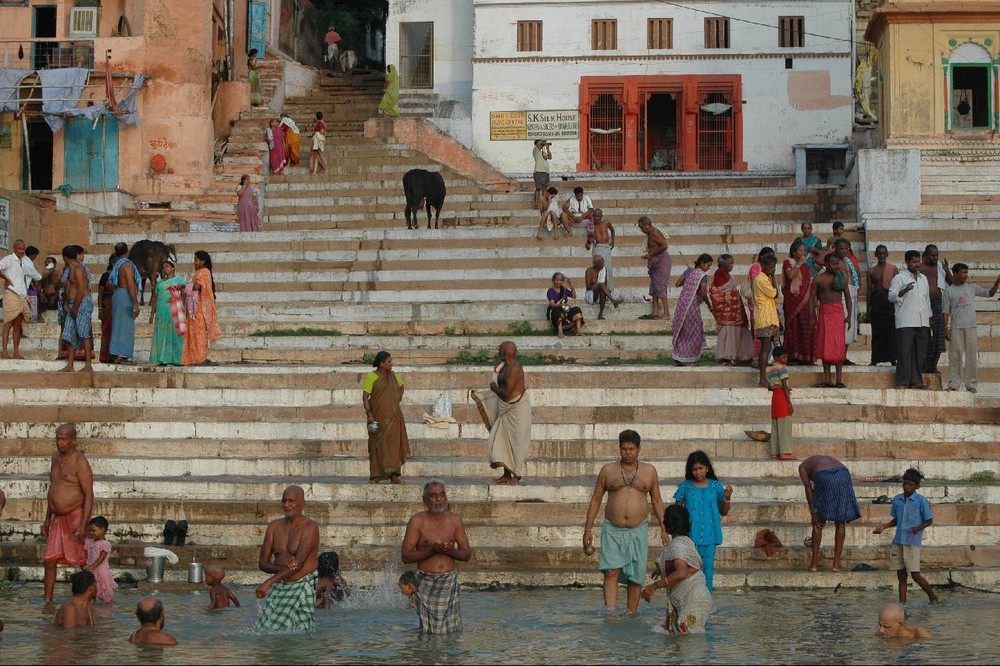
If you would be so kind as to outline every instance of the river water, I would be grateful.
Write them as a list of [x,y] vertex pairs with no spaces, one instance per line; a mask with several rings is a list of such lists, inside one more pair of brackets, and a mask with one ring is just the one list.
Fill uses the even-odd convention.
[[[262,636],[250,631],[259,606],[250,587],[232,586],[244,607],[209,612],[207,590],[160,593],[166,609],[166,630],[179,639],[180,646],[163,649],[132,646],[126,639],[137,626],[133,609],[144,593],[131,589],[118,589],[115,606],[98,606],[99,627],[93,629],[57,630],[48,625],[55,607],[42,604],[40,584],[27,584],[0,591],[0,614],[7,627],[0,635],[0,663],[82,664],[433,663],[559,664],[566,663],[873,663],[942,664],[997,663],[1000,650],[996,619],[1000,616],[1000,596],[960,589],[941,591],[942,605],[930,607],[917,589],[907,611],[907,621],[928,627],[936,638],[917,642],[884,640],[876,636],[878,608],[894,598],[894,591],[719,591],[706,636],[670,637],[657,630],[664,613],[662,592],[652,605],[642,604],[638,618],[608,618],[603,615],[600,589],[535,589],[461,592],[465,631],[454,637],[421,637],[416,633],[417,619],[392,586],[357,591],[348,601],[331,610],[317,611],[317,632],[306,636]],[[56,596],[68,594],[68,585],[59,585]]]

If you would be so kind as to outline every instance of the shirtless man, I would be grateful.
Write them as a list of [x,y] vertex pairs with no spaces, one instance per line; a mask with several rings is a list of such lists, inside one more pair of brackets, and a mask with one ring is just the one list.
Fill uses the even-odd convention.
[[[841,261],[837,254],[831,254],[826,259],[826,270],[814,278],[811,288],[809,302],[814,312],[815,331],[814,335],[816,355],[823,361],[823,380],[818,386],[826,388],[834,387],[845,388],[842,379],[842,368],[846,359],[845,328],[850,321],[852,302],[845,295],[847,280],[841,270]],[[831,377],[831,364],[836,367],[836,384]],[[791,317],[795,317],[806,301],[802,301]],[[846,317],[843,309],[846,304],[847,310]]]
[[849,470],[838,460],[832,456],[816,455],[805,459],[798,468],[801,481],[803,485],[813,527],[812,534],[812,559],[809,569],[814,572],[819,570],[819,556],[823,533],[827,521],[833,521],[835,525],[835,545],[832,571],[837,572],[841,571],[841,560],[846,531],[846,524],[860,518],[860,514]]
[[[927,373],[938,373],[938,362],[942,354],[946,349],[945,337],[946,329],[944,323],[942,303],[942,290],[953,282],[947,260],[939,261],[939,252],[936,245],[930,244],[925,247],[919,271],[927,278],[932,315],[930,325],[931,339],[929,343],[927,357],[924,362],[923,371]],[[942,277],[945,284],[942,284]]]
[[627,608],[632,615],[637,612],[641,589],[645,579],[648,556],[648,497],[661,532],[661,540],[664,545],[670,540],[663,524],[664,508],[654,465],[638,461],[641,439],[638,433],[632,430],[623,430],[619,436],[619,461],[605,465],[599,473],[587,513],[583,536],[583,551],[589,555],[594,553],[592,527],[606,493],[608,498],[601,534],[601,551],[599,567],[604,574],[603,591],[606,612],[615,613],[617,605],[619,576],[624,576],[627,582]]
[[84,545],[93,504],[93,476],[91,467],[85,455],[76,449],[76,429],[73,423],[64,423],[56,429],[56,452],[53,456],[50,468],[50,487],[48,493],[46,514],[41,529],[42,536],[47,539],[44,555],[44,601],[52,601],[57,565],[83,566],[87,563]]
[[161,601],[155,597],[149,596],[144,598],[137,604],[136,615],[141,627],[130,635],[129,641],[136,645],[159,646],[164,647],[177,645],[178,641],[172,636],[163,631],[165,620],[164,608]]
[[650,280],[650,291],[652,310],[650,315],[642,315],[641,319],[664,319],[669,318],[669,307],[667,301],[667,292],[671,268],[671,261],[666,238],[662,232],[653,226],[652,221],[647,217],[640,217],[637,224],[641,232],[646,235],[646,253],[641,257],[647,261],[647,267]]
[[256,597],[265,599],[256,623],[257,630],[264,632],[312,631],[315,626],[315,606],[318,560],[319,530],[316,522],[303,515],[305,502],[303,489],[296,485],[286,487],[281,498],[284,517],[273,521],[267,527],[259,559],[259,570],[273,575],[256,588]]
[[498,352],[499,364],[495,367],[488,391],[474,392],[473,397],[490,432],[488,447],[491,468],[503,468],[503,474],[493,482],[502,485],[518,485],[525,472],[525,462],[530,451],[531,437],[531,410],[523,368],[517,358],[517,348],[513,341],[504,341],[499,345]]
[[72,596],[61,605],[53,618],[53,626],[60,628],[72,628],[80,626],[92,626],[96,624],[93,612],[96,595],[96,579],[92,572],[83,570],[70,575],[72,590]]
[[91,327],[93,308],[93,299],[91,294],[90,275],[83,263],[82,251],[76,246],[67,246],[63,251],[63,258],[70,272],[66,288],[66,316],[61,338],[67,354],[67,365],[60,371],[65,372],[73,372],[76,353],[82,348],[85,353],[84,372],[93,372],[92,362],[93,342]]
[[880,612],[878,622],[878,634],[884,638],[933,638],[932,633],[923,627],[904,623],[905,613],[902,605],[894,602],[884,605]]
[[404,564],[417,563],[417,591],[415,597],[421,634],[444,634],[460,631],[462,627],[456,561],[469,562],[472,552],[461,518],[450,511],[445,485],[437,480],[432,480],[423,485],[423,499],[426,509],[413,515],[408,521],[401,548],[401,557]]
[[615,299],[609,286],[610,279],[605,264],[604,257],[599,254],[594,254],[592,266],[587,268],[585,272],[586,295],[584,300],[589,304],[599,304],[598,320],[603,320],[606,304],[609,300],[616,309],[620,304],[622,299]]
[[588,228],[592,227],[592,232],[588,232],[588,238],[585,244],[585,249],[592,249],[592,257],[602,256],[607,272],[607,286],[609,291],[614,289],[614,282],[612,252],[615,246],[615,230],[612,224],[603,217],[603,211],[598,208],[593,211],[593,220],[588,224]]
[[895,266],[887,262],[888,252],[886,245],[879,244],[875,249],[876,265],[870,267],[867,273],[867,289],[866,308],[869,322],[871,326],[871,358],[870,365],[876,366],[881,362],[888,361],[895,366],[896,354],[894,335],[895,331],[894,308],[888,297],[888,290],[892,280],[898,271]]

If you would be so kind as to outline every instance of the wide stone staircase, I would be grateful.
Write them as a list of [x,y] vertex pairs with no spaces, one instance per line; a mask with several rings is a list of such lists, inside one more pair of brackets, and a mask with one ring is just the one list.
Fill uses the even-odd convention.
[[[304,165],[266,181],[266,217],[260,233],[127,228],[122,221],[95,221],[89,264],[101,268],[113,242],[149,237],[175,244],[184,274],[195,249],[212,253],[223,338],[210,355],[220,367],[175,368],[99,366],[93,375],[56,373],[54,323],[32,326],[24,346],[29,360],[6,362],[0,381],[0,481],[9,499],[0,527],[0,560],[12,575],[39,578],[48,469],[57,423],[74,420],[95,474],[96,512],[111,520],[112,569],[143,577],[142,547],[159,542],[165,520],[188,520],[188,545],[172,548],[183,560],[167,574],[179,580],[189,560],[224,563],[234,582],[260,581],[255,560],[267,521],[279,516],[280,490],[294,482],[306,488],[307,512],[321,524],[322,550],[336,550],[351,582],[370,583],[395,563],[407,517],[420,508],[420,483],[435,477],[446,481],[453,508],[465,519],[475,556],[461,568],[466,583],[539,585],[598,584],[597,559],[581,552],[582,525],[598,469],[616,458],[618,432],[631,427],[643,435],[642,458],[656,465],[667,502],[682,477],[688,452],[704,449],[721,479],[737,488],[717,560],[718,587],[889,586],[887,536],[870,533],[889,513],[871,500],[900,492],[899,483],[886,481],[914,464],[923,470],[936,518],[924,541],[925,572],[933,584],[957,583],[994,590],[1000,565],[1000,448],[1000,365],[992,331],[1000,320],[995,301],[982,301],[980,393],[894,390],[891,367],[868,368],[868,334],[852,348],[845,389],[816,389],[820,367],[793,368],[796,455],[833,454],[850,466],[864,516],[847,528],[847,567],[868,562],[882,572],[829,573],[830,533],[824,548],[826,572],[808,574],[805,541],[811,530],[795,462],[771,462],[767,444],[749,440],[743,431],[769,429],[769,397],[750,368],[672,367],[669,322],[637,319],[650,307],[640,299],[648,284],[636,217],[648,214],[669,237],[675,276],[701,252],[734,254],[741,275],[761,245],[772,245],[783,257],[801,222],[813,221],[824,238],[832,219],[853,220],[853,197],[794,188],[791,176],[715,175],[640,179],[583,177],[555,183],[567,196],[580,183],[616,226],[615,280],[627,302],[597,322],[596,309],[585,305],[585,335],[557,340],[544,320],[544,293],[555,270],[565,272],[580,289],[589,257],[580,228],[572,238],[536,241],[530,182],[507,194],[493,193],[404,145],[367,139],[346,125],[328,142],[330,173],[310,177]],[[487,386],[497,344],[514,339],[525,363],[533,407],[532,451],[524,486],[491,486],[484,429],[468,390]],[[406,384],[404,408],[413,456],[404,467],[405,486],[370,485],[361,386],[372,354],[389,350]],[[401,175],[414,166],[443,171],[449,188],[440,230],[405,230]],[[287,101],[305,136],[333,78],[305,99]],[[441,393],[451,398],[455,422],[443,430],[422,423]],[[773,529],[786,546],[771,559],[752,544],[762,528]],[[150,329],[144,308],[137,329],[137,361],[148,359]],[[893,258],[922,231],[887,223],[885,235],[898,234]],[[987,257],[957,234],[949,258]],[[864,236],[856,230],[850,235],[863,259]],[[362,85],[343,96],[361,100]]]

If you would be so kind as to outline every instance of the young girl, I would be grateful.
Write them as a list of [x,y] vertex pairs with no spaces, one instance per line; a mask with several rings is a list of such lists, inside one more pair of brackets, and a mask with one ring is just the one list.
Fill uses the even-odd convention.
[[716,547],[722,543],[721,516],[727,515],[731,507],[732,486],[723,487],[717,479],[711,462],[706,454],[700,450],[691,453],[686,462],[685,481],[682,481],[674,495],[675,502],[684,506],[689,511],[691,522],[691,538],[697,546],[698,553],[702,558],[708,590],[713,590],[714,559]]
[[794,412],[790,395],[791,391],[789,387],[789,372],[787,368],[788,356],[786,349],[779,345],[773,349],[774,365],[768,370],[767,377],[768,386],[771,393],[771,417],[772,421],[771,440],[772,460],[797,460],[792,451],[791,416]]
[[97,598],[106,604],[114,604],[113,593],[117,586],[112,576],[109,565],[109,560],[111,549],[109,542],[104,538],[110,524],[104,516],[96,516],[90,520],[88,527],[90,537],[86,541],[85,546],[87,558],[87,564],[82,568],[93,573],[96,580]]

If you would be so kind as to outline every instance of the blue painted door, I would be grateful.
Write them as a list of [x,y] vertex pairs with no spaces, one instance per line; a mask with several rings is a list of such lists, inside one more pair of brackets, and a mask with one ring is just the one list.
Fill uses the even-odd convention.
[[65,182],[75,190],[113,190],[118,188],[118,122],[116,118],[105,116],[95,125],[87,118],[70,118],[66,124],[65,147]]
[[257,57],[262,60],[265,56],[267,23],[267,6],[266,2],[250,1],[249,6],[248,29],[248,52],[252,49],[257,49]]

